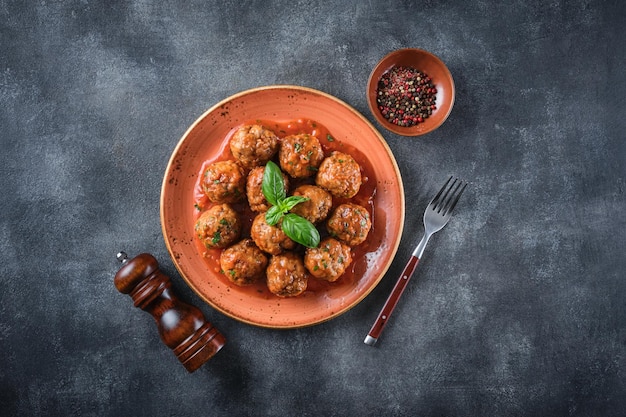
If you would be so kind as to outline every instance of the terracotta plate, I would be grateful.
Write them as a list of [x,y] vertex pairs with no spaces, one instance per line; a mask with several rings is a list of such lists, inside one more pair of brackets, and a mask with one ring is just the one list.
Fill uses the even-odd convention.
[[[195,292],[214,308],[231,317],[246,323],[269,328],[296,328],[315,324],[337,317],[358,303],[378,284],[390,265],[398,248],[404,222],[404,196],[402,180],[395,159],[383,137],[359,112],[335,97],[309,88],[293,86],[268,86],[245,91],[234,95],[215,105],[200,117],[185,133],[173,152],[165,173],[161,197],[161,222],[166,245],[180,274]],[[369,171],[367,188],[373,197],[369,208],[372,212],[373,228],[364,247],[357,251],[349,278],[345,277],[334,283],[318,283],[311,277],[309,288],[304,294],[294,298],[279,298],[270,293],[263,284],[247,287],[239,287],[231,283],[221,274],[216,260],[207,259],[194,237],[193,229],[198,213],[194,207],[195,195],[194,191],[203,162],[224,158],[229,136],[238,126],[256,119],[283,122],[310,119],[324,126],[332,136],[334,145],[356,150],[365,161]]]

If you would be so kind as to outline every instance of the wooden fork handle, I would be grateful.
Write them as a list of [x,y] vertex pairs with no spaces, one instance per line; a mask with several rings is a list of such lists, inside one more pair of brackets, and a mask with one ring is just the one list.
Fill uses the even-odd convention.
[[412,255],[389,296],[377,318],[364,341],[364,343],[373,346],[376,342],[389,319],[416,268],[420,258]]

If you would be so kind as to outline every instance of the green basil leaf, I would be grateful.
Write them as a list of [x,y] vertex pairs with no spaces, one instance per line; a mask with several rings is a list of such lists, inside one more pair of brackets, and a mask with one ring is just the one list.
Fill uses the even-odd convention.
[[278,206],[271,206],[268,210],[265,215],[266,222],[270,225],[274,225],[278,223],[278,222],[282,217],[284,213],[281,207],[277,205]]
[[262,184],[262,192],[269,203],[276,206],[287,196],[284,188],[284,183],[282,173],[279,167],[273,161],[268,161],[265,167]]
[[308,197],[298,196],[290,196],[281,201],[279,205],[282,207],[284,212],[291,210],[293,207],[302,202],[309,200],[309,198]]
[[318,246],[320,242],[320,236],[318,231],[312,223],[300,216],[292,213],[287,213],[282,220],[282,230],[292,240],[305,246],[313,248]]

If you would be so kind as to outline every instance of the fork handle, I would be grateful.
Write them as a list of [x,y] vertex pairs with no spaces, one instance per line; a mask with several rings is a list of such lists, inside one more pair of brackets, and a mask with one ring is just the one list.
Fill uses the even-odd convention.
[[376,342],[389,319],[390,316],[397,304],[417,266],[419,261],[419,257],[412,255],[405,267],[377,318],[365,339],[363,343],[373,346]]

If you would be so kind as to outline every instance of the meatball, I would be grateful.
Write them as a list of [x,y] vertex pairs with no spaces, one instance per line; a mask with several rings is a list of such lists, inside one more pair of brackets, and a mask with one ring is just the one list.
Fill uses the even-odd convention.
[[279,139],[274,132],[261,126],[262,125],[248,125],[240,127],[232,136],[229,143],[231,151],[233,155],[241,165],[247,168],[252,168],[264,164],[274,156],[278,150]]
[[[265,167],[261,166],[262,167],[257,167],[251,170],[247,177],[246,192],[250,207],[253,211],[258,212],[267,211],[271,205],[267,201],[262,190],[262,184]],[[285,185],[285,193],[287,193],[289,186],[288,176],[283,173],[283,181]]]
[[305,267],[314,277],[325,280],[329,282],[334,282],[343,274],[352,261],[351,250],[349,246],[333,238],[329,237],[323,240],[317,248],[307,248],[304,258]]
[[246,177],[244,169],[235,162],[230,160],[211,163],[205,167],[201,184],[202,189],[211,202],[218,203],[233,203],[238,201],[245,197],[245,189]]
[[353,203],[345,203],[337,207],[333,212],[327,222],[327,229],[331,236],[337,237],[337,238],[351,246],[355,246],[360,244],[365,241],[371,227],[371,223],[370,216],[366,208]]
[[268,258],[255,244],[252,239],[247,238],[225,249],[220,256],[220,263],[221,269],[230,281],[238,285],[243,286],[252,284],[264,277],[266,268],[268,263]]
[[285,250],[289,250],[294,248],[296,244],[284,233],[279,224],[273,226],[266,223],[265,212],[257,215],[254,219],[251,228],[251,237],[259,248],[264,251],[273,255],[280,254]]
[[295,178],[303,178],[312,176],[316,173],[324,157],[323,151],[319,141],[316,137],[308,134],[299,134],[297,135],[290,135],[283,138],[279,148],[279,161],[282,170]]
[[361,174],[361,170],[359,165],[351,155],[335,151],[321,163],[316,178],[316,184],[327,190],[336,197],[353,198],[358,192],[362,183]]
[[241,232],[241,221],[237,212],[228,204],[221,204],[212,207],[203,213],[201,215],[196,222],[194,228],[196,235],[207,249],[214,249],[227,247],[237,240]]
[[318,186],[310,185],[302,185],[293,190],[293,195],[307,197],[308,200],[300,203],[293,207],[290,211],[303,217],[310,221],[312,223],[317,223],[326,219],[332,206],[332,196],[326,191]]
[[299,295],[306,290],[308,281],[308,276],[302,259],[296,254],[292,252],[288,252],[283,254],[272,256],[266,271],[267,288],[274,294],[281,297],[291,297]]

